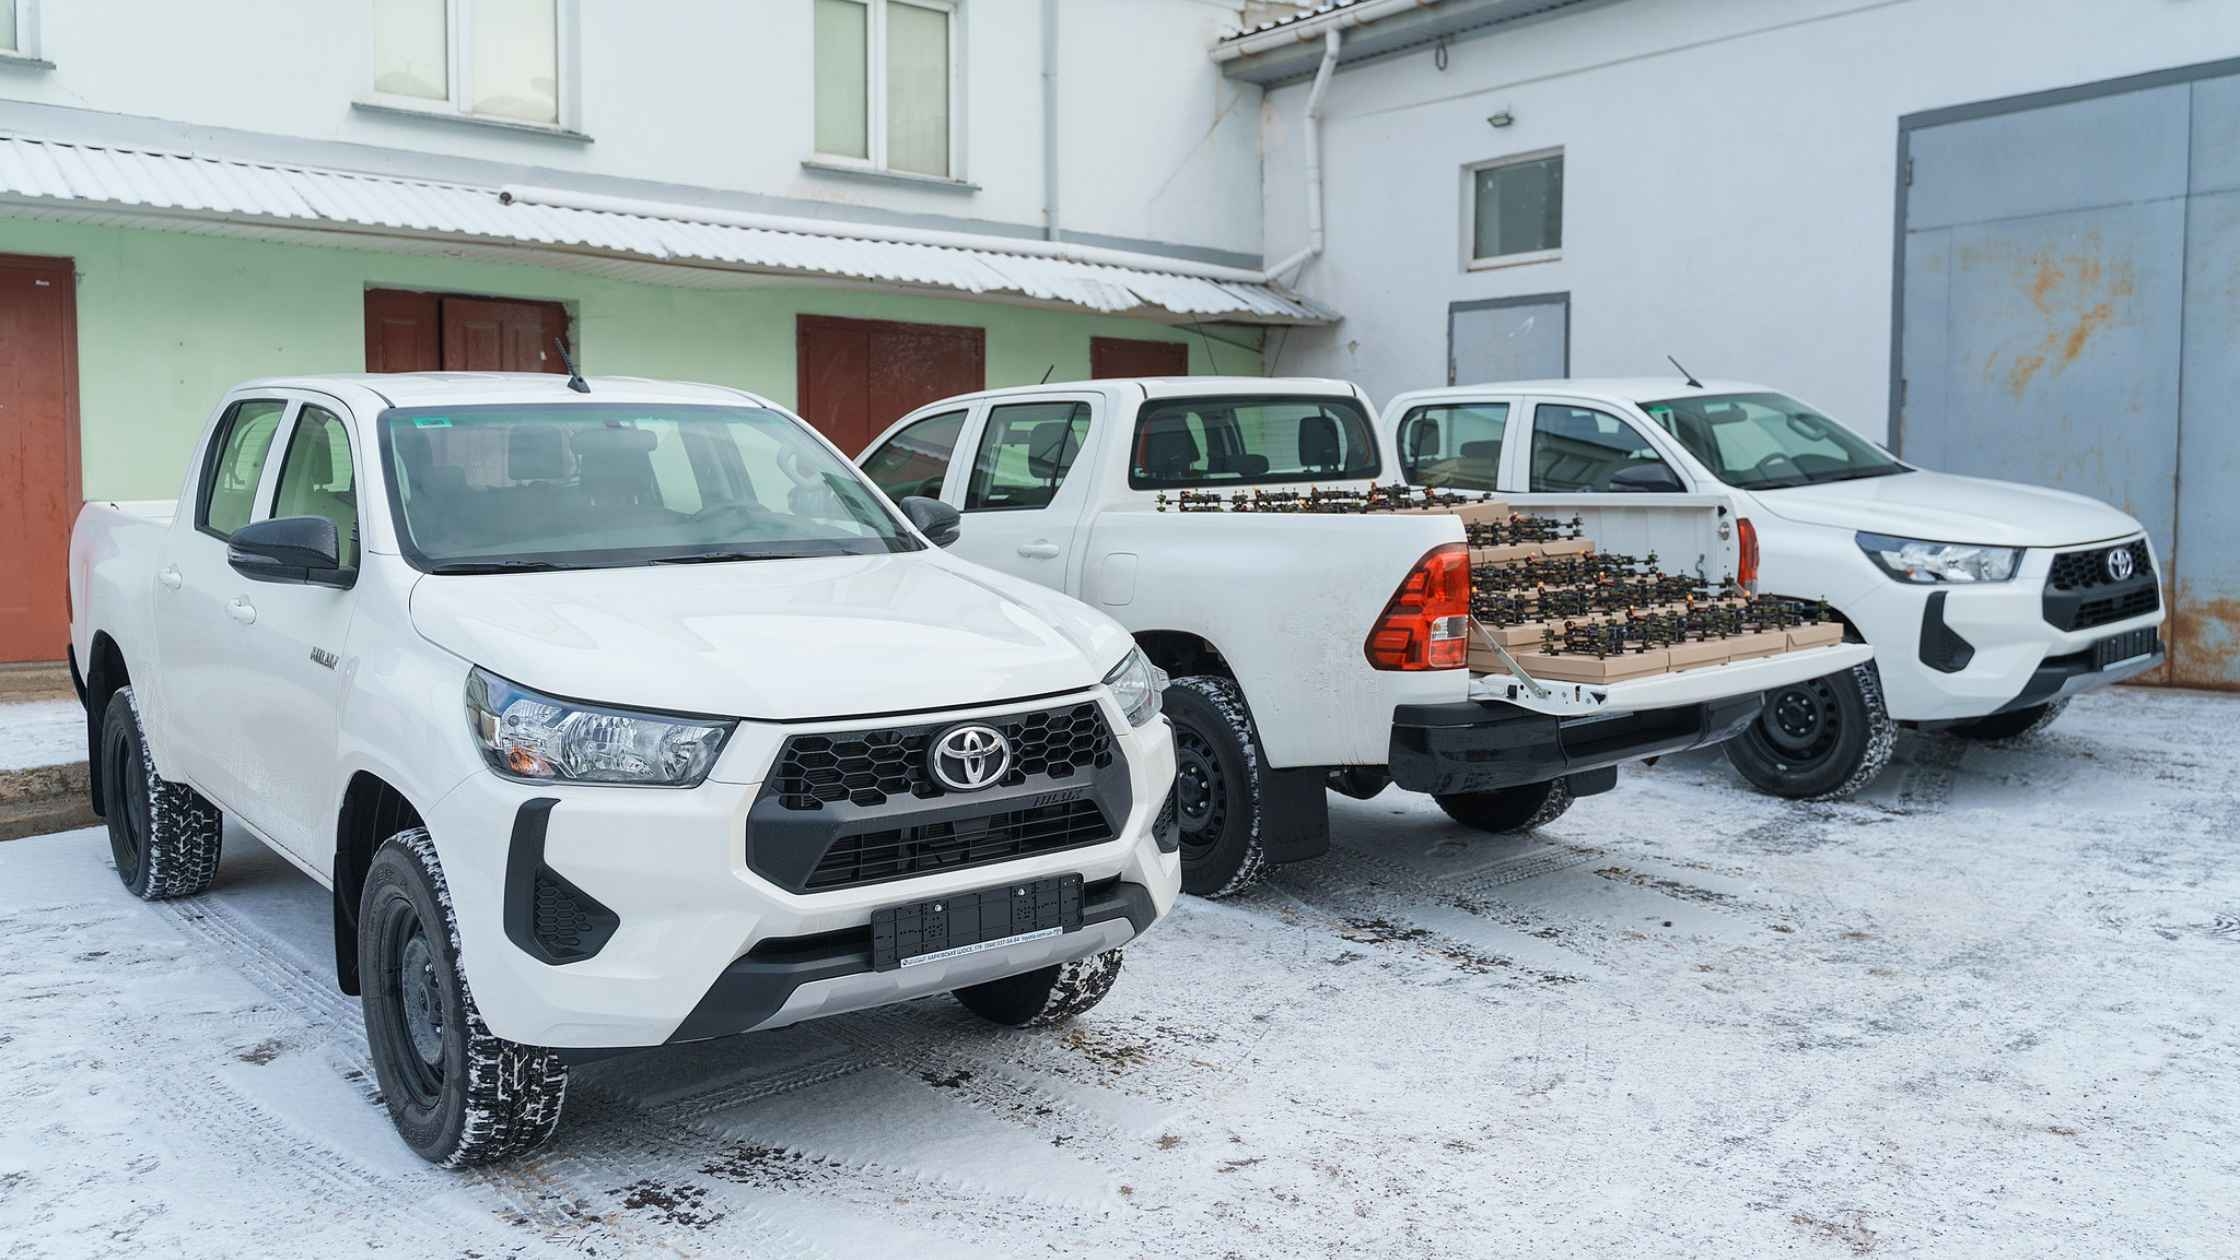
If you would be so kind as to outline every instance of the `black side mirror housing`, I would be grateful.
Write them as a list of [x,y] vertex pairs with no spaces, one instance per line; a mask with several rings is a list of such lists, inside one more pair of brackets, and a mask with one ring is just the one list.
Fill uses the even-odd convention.
[[957,541],[961,531],[961,513],[954,507],[934,499],[921,496],[906,496],[899,504],[904,514],[916,528],[937,546],[947,548]]
[[1608,482],[1609,489],[1618,492],[1653,493],[1685,493],[1687,488],[1670,468],[1662,462],[1634,464],[1611,475]]
[[228,564],[237,572],[255,581],[349,587],[356,574],[341,567],[339,533],[331,520],[314,515],[261,520],[238,529],[228,540]]

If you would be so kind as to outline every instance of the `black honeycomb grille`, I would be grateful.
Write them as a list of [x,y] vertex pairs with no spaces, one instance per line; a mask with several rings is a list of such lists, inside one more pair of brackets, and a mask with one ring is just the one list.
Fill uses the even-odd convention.
[[[2054,556],[2047,586],[2057,591],[2075,591],[2115,584],[2106,567],[2106,558],[2111,548],[2096,548],[2088,550],[2061,553]],[[2149,547],[2143,538],[2122,546],[2132,555],[2134,576],[2154,577]]]
[[549,871],[540,869],[534,877],[532,915],[533,935],[555,961],[565,962],[588,958],[599,951],[619,924],[613,912]]
[[839,837],[832,842],[808,878],[806,891],[825,891],[948,870],[985,865],[1104,842],[1113,835],[1096,803],[1085,800],[1008,811],[980,818],[923,824]]
[[[777,796],[787,810],[813,810],[845,801],[863,807],[879,807],[895,797],[930,799],[946,794],[927,768],[927,751],[934,736],[955,723],[941,723],[789,737],[772,772]],[[1112,763],[1112,735],[1095,702],[1085,703],[981,720],[1003,733],[1012,747],[1012,765],[1000,785],[1018,785],[1037,775],[1064,780]]]

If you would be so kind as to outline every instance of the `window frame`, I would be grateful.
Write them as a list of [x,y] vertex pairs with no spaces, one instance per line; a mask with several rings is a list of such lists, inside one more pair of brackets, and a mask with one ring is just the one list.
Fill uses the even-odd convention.
[[284,433],[276,433],[274,447],[278,454],[277,462],[268,451],[271,473],[259,487],[264,497],[261,514],[251,519],[276,519],[284,481],[296,442],[304,431],[307,411],[316,410],[333,419],[341,431],[350,470],[351,492],[359,501],[352,504],[353,532],[353,562],[338,571],[339,585],[345,589],[353,585],[363,562],[366,548],[363,484],[355,437],[344,408],[327,402],[296,399],[285,417]]
[[[473,111],[467,104],[471,99],[470,8],[480,0],[445,0],[445,57],[447,98],[440,100],[382,92],[376,87],[381,69],[371,35],[365,40],[365,91],[356,104],[377,110],[564,136],[580,136],[579,12],[579,0],[554,0],[556,89],[558,96],[554,122],[547,123]],[[368,14],[377,0],[363,0]]]
[[1481,271],[1559,261],[1564,254],[1561,243],[1552,248],[1508,254],[1481,256],[1476,253],[1477,190],[1479,174],[1488,170],[1520,165],[1555,158],[1568,170],[1567,154],[1564,146],[1553,146],[1467,164],[1461,170],[1460,256],[1464,271]]
[[[1693,461],[1674,452],[1675,442],[1643,414],[1636,414],[1631,404],[1621,405],[1614,400],[1556,395],[1532,395],[1521,398],[1529,428],[1518,455],[1514,484],[1523,488],[1514,493],[1559,496],[1623,494],[1628,500],[1656,501],[1659,497],[1700,492],[1700,485],[1690,466]],[[1665,466],[1683,486],[1679,491],[1641,492],[1591,488],[1542,490],[1536,487],[1535,454],[1541,430],[1540,410],[1544,407],[1561,407],[1576,411],[1586,411],[1608,416],[1629,432]]]
[[13,46],[0,46],[0,67],[52,69],[52,62],[43,57],[40,16],[41,0],[0,0],[0,6],[13,11],[16,31]]
[[939,406],[905,418],[869,446],[859,458],[853,461],[861,474],[893,502],[899,504],[899,500],[873,477],[867,465],[873,457],[888,449],[904,434],[921,425],[952,416],[960,417],[958,431],[951,443],[941,474],[940,490],[932,496],[918,495],[947,503],[949,485],[956,472],[958,451],[965,446],[965,436],[972,430],[974,406]]
[[[1086,398],[1059,396],[1044,398],[992,399],[982,408],[975,424],[969,458],[962,463],[963,483],[957,504],[960,512],[973,514],[1048,510],[1057,505],[1072,480],[1072,471],[1082,465],[1084,457],[1091,449],[1096,432],[1097,408]],[[981,456],[998,421],[998,413],[1008,409],[1061,405],[1079,409],[1078,416],[1070,411],[1064,421],[1069,427],[1078,421],[1083,424],[1083,431],[1056,486],[1052,487],[1049,501],[1037,504],[972,504]],[[953,457],[952,468],[960,468]],[[960,436],[959,449],[965,445]]]
[[249,513],[244,526],[267,518],[279,469],[274,457],[274,449],[284,447],[284,438],[292,437],[292,421],[301,401],[283,394],[250,394],[227,400],[204,448],[198,478],[193,521],[195,531],[222,542],[228,542],[233,534],[213,529],[209,523],[209,513],[219,473],[219,465],[244,407],[254,404],[277,404],[280,408],[271,439],[260,462],[257,483],[250,493]]
[[[1452,413],[1466,409],[1501,409],[1501,436],[1496,439],[1499,451],[1494,461],[1493,486],[1466,489],[1500,493],[1507,478],[1507,465],[1515,446],[1516,422],[1520,408],[1516,399],[1505,398],[1427,401],[1411,405],[1394,428],[1395,451],[1402,483],[1413,486],[1428,484],[1419,480],[1416,460],[1410,452],[1408,439],[1410,426],[1430,419],[1429,413],[1442,410],[1451,414],[1443,418],[1442,445],[1453,432]],[[1459,444],[1456,455],[1442,458],[1459,458]]]
[[[964,75],[964,7],[961,0],[841,0],[866,8],[866,158],[830,153],[817,148],[812,69],[812,107],[809,112],[810,158],[804,163],[810,167],[945,184],[966,184],[962,86]],[[887,124],[887,51],[888,9],[894,3],[943,13],[948,28],[948,171],[939,175],[896,169],[889,164]],[[810,35],[814,41],[814,11],[812,7]]]

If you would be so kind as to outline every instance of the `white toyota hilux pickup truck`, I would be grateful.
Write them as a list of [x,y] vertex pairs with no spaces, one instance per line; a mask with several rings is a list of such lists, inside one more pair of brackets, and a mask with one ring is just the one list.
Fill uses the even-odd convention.
[[1744,382],[1650,379],[1513,382],[1414,391],[1391,399],[1384,414],[1411,484],[1500,491],[1519,506],[1548,502],[1587,507],[1719,499],[1731,504],[1765,592],[1827,601],[1858,639],[1876,648],[1873,663],[1773,690],[1760,721],[1725,747],[1735,768],[1763,790],[1793,798],[1841,798],[1869,784],[1887,763],[1900,724],[1982,739],[2013,738],[2051,722],[2075,694],[2137,676],[2164,661],[2158,629],[2164,617],[2154,548],[2137,519],[2076,493],[1916,469],[1812,407],[1769,387]]
[[[1187,512],[1172,510],[1181,494],[1361,489],[1396,479],[1397,465],[1358,386],[1337,380],[1183,377],[1072,382],[982,392],[932,403],[896,421],[857,461],[891,495],[936,498],[964,514],[960,555],[1071,594],[1119,619],[1171,681],[1165,704],[1176,731],[1184,890],[1213,897],[1246,888],[1271,865],[1315,857],[1328,848],[1327,790],[1367,798],[1391,785],[1431,794],[1456,822],[1492,833],[1524,830],[1554,819],[1577,797],[1611,789],[1618,764],[1722,741],[1757,719],[1762,691],[1850,667],[1871,654],[1850,644],[1591,687],[1553,686],[1466,668],[1471,579],[1463,521],[1455,515]],[[1721,500],[1581,512],[1594,542],[1632,554],[1652,552],[1715,583],[1733,572],[1737,541]]]
[[537,1145],[559,1121],[569,1063],[618,1050],[731,1035],[945,991],[1004,1025],[1044,1025],[1090,1008],[1117,977],[1121,947],[1166,913],[1179,887],[1172,742],[1158,671],[1115,622],[1067,598],[953,557],[957,514],[926,499],[892,504],[801,419],[760,397],[713,387],[540,375],[427,374],[258,380],[237,387],[216,406],[176,502],[90,503],[71,539],[72,665],[86,708],[95,806],[106,818],[118,876],[143,899],[201,892],[217,869],[224,816],[332,889],[338,980],[363,1000],[370,1055],[398,1131],[421,1157],[452,1166],[492,1160]]

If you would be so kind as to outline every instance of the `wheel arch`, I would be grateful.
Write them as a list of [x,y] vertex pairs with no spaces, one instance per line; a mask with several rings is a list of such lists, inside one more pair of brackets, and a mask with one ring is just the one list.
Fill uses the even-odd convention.
[[90,642],[81,695],[86,711],[89,803],[95,816],[104,816],[101,744],[107,707],[116,692],[132,683],[122,649],[106,631],[97,631]]
[[1135,632],[1134,638],[1151,662],[1172,676],[1211,675],[1237,682],[1237,675],[1227,659],[1210,639],[1191,631],[1156,629]]
[[338,987],[347,995],[359,993],[359,963],[357,951],[357,913],[368,868],[381,844],[397,832],[425,825],[422,813],[405,793],[371,770],[359,770],[350,777],[337,813],[335,858],[332,866],[333,910]]

